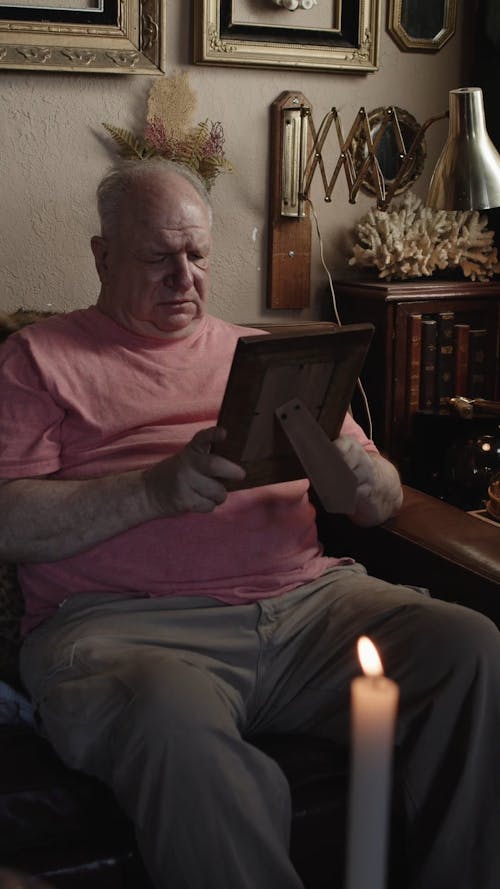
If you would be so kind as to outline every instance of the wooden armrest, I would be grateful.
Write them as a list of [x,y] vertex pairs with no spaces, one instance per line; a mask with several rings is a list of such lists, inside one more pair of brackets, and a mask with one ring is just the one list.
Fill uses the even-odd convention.
[[466,605],[487,614],[500,626],[500,528],[481,521],[457,508],[405,485],[403,505],[399,514],[382,525],[374,528],[358,528],[345,518],[324,515],[319,518],[320,534],[328,552],[337,555],[350,555],[366,566],[369,573],[397,583],[406,583],[426,587],[434,596]]

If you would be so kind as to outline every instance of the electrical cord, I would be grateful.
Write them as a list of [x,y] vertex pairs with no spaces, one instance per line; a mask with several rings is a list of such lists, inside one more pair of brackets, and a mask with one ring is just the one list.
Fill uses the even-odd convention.
[[[333,311],[336,322],[341,328],[343,326],[338,308],[332,274],[325,261],[323,241],[318,219],[314,205],[310,197],[304,198],[310,206],[315,225],[319,245],[320,259],[328,279]],[[368,426],[368,437],[373,441],[373,426],[371,413],[367,396],[364,387],[359,376],[356,384],[362,399],[366,415]]]

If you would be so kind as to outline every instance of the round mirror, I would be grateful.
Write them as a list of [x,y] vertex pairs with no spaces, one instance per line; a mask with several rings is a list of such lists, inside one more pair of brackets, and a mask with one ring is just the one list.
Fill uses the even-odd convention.
[[[409,150],[420,127],[415,118],[408,112],[393,105],[394,114],[387,114],[387,108],[378,108],[366,113],[372,143],[379,139],[374,153],[380,173],[384,180],[386,191],[392,186],[400,171],[405,155]],[[414,156],[403,173],[393,194],[399,194],[409,189],[423,171],[426,154],[425,141],[421,140],[415,150]],[[369,153],[365,131],[362,126],[353,141],[353,160],[357,176]],[[361,190],[368,194],[377,194],[373,162],[363,180]]]

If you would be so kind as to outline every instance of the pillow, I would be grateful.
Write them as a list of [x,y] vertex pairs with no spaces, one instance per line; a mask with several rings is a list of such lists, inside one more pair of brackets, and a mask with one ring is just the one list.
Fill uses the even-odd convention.
[[55,312],[47,311],[33,310],[20,308],[11,313],[0,312],[0,342],[3,342],[12,333],[36,321],[55,314]]
[[7,683],[0,680],[0,725],[28,725],[34,728],[36,727],[34,708],[27,696]]

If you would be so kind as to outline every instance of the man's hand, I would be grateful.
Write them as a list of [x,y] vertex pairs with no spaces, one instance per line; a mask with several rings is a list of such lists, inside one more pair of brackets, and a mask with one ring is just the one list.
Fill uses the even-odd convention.
[[173,457],[166,459],[143,472],[147,495],[161,516],[170,516],[190,512],[206,513],[223,503],[227,496],[224,480],[242,480],[245,476],[245,471],[239,466],[220,456],[210,453],[211,445],[225,439],[225,431],[217,426],[202,430],[195,435],[189,444]]
[[381,523],[398,511],[402,502],[402,491],[399,476],[397,470],[388,460],[377,454],[368,454],[356,439],[349,436],[341,436],[333,443],[336,449],[346,464],[356,477],[357,483],[356,504],[351,519],[358,524],[368,526]]
[[334,443],[336,449],[349,469],[354,473],[357,483],[357,494],[358,500],[370,497],[375,484],[375,469],[373,460],[356,439],[349,436],[341,436]]

